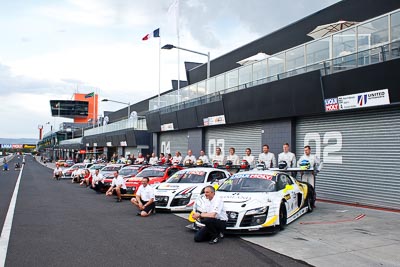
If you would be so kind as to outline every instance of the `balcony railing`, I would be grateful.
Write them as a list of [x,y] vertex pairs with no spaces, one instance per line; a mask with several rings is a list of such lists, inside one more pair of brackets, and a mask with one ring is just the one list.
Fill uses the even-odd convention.
[[137,119],[131,118],[119,121],[102,126],[86,130],[84,130],[84,136],[89,136],[103,133],[112,132],[120,130],[129,129],[143,130],[147,130],[146,120],[145,117],[138,117]]
[[210,78],[163,95],[159,98],[155,97],[149,100],[149,112],[156,112],[165,113],[205,103],[209,103],[221,99],[222,94],[278,80],[316,70],[321,70],[322,76],[349,69],[394,59],[399,57],[400,23],[400,9],[388,13],[360,23],[326,37],[309,42],[273,55],[258,62],[240,67]]

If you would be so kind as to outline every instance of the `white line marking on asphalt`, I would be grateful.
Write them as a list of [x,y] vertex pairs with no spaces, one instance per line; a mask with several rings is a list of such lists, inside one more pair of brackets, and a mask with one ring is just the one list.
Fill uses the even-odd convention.
[[16,183],[12,197],[10,203],[6,217],[1,234],[0,239],[0,266],[4,266],[7,254],[9,240],[12,226],[13,219],[18,193],[24,165],[22,167]]

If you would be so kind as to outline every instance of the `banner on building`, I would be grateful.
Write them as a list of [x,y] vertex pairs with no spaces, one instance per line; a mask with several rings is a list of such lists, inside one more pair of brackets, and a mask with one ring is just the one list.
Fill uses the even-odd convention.
[[174,130],[174,126],[173,123],[169,123],[165,124],[162,124],[161,127],[161,131],[169,131]]
[[355,109],[376,106],[385,105],[390,104],[390,101],[388,89],[377,90],[349,95],[339,96],[335,98],[324,99],[325,105],[325,112],[341,110]]
[[226,124],[225,117],[224,115],[217,115],[219,116],[214,116],[206,118],[203,118],[203,125],[206,126],[210,126],[217,125]]

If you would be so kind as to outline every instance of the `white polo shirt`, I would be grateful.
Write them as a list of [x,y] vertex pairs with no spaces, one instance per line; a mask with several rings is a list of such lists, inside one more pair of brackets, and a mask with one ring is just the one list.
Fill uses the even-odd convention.
[[136,194],[136,195],[140,196],[141,200],[148,202],[151,198],[152,199],[154,200],[155,197],[154,188],[149,185],[148,184],[145,188],[143,185],[140,185],[138,190]]
[[125,180],[121,177],[123,176],[118,175],[118,177],[117,178],[113,178],[112,182],[111,187],[118,186],[122,185],[121,186],[122,189],[127,189],[125,182]]
[[284,153],[286,152],[283,152],[278,155],[278,164],[281,161],[285,161],[287,163],[288,167],[296,167],[296,158],[294,153],[290,152]]
[[255,160],[254,156],[250,155],[251,156],[243,156],[243,160],[245,160],[250,164],[248,165],[252,165],[250,166],[254,165],[254,158]]
[[233,165],[239,165],[239,158],[236,154],[230,155],[230,154],[226,157],[226,161],[228,161],[228,160],[232,162]]
[[199,156],[199,159],[202,160],[204,164],[208,164],[209,162],[208,156],[206,155],[202,156]]
[[259,156],[258,160],[264,162],[267,168],[272,168],[270,167],[276,168],[276,162],[275,155],[273,153],[269,152],[267,154],[263,153],[259,154]]
[[318,169],[318,168],[320,164],[320,159],[315,155],[311,155],[311,154],[307,156],[308,155],[303,154],[300,158],[297,164],[298,168],[300,166],[300,162],[303,160],[308,160],[310,162],[311,168],[315,169],[314,170]]
[[217,162],[219,165],[223,165],[224,163],[224,156],[222,154],[218,155],[215,154],[213,158],[212,159],[212,163],[213,163]]
[[158,160],[158,157],[151,157],[149,160],[149,164],[153,165],[157,164]]
[[227,221],[228,219],[224,206],[224,203],[221,197],[216,195],[215,194],[212,200],[205,199],[204,204],[204,210],[202,211],[209,213],[214,212],[218,215],[216,215],[216,219]]
[[172,163],[174,163],[181,164],[182,162],[182,156],[174,156],[172,159]]
[[194,164],[196,161],[196,157],[193,155],[190,156],[188,155],[187,154],[183,161],[184,165],[188,159],[189,160],[191,161],[191,164]]
[[100,181],[103,181],[104,179],[103,175],[100,173],[97,174],[97,176],[95,172],[92,176],[92,178],[95,184],[96,184]]
[[60,167],[56,168],[55,168],[53,172],[55,175],[60,173],[61,172],[62,174],[62,168]]

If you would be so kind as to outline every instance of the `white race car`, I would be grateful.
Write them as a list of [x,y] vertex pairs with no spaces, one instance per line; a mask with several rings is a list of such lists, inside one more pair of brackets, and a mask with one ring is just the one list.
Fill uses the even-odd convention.
[[202,189],[209,184],[216,185],[222,184],[230,175],[227,171],[221,169],[202,167],[192,168],[181,170],[172,175],[165,183],[162,183],[156,188],[155,193],[156,208],[174,211],[191,211],[196,198],[200,195]]
[[[254,170],[235,174],[225,181],[215,193],[223,198],[225,207],[228,217],[227,226],[226,230],[234,232],[264,231],[275,231],[281,229],[285,226],[306,213],[312,211],[315,201],[315,195],[313,187],[309,184],[297,180],[286,173],[282,172],[266,170]],[[192,211],[202,212],[201,211],[205,198],[203,194],[196,202]],[[194,220],[189,214],[189,221],[193,222],[190,228],[196,228],[203,227],[202,221]]]

